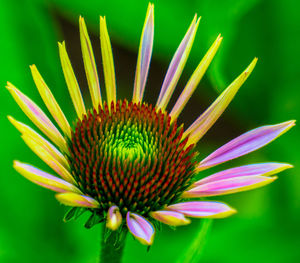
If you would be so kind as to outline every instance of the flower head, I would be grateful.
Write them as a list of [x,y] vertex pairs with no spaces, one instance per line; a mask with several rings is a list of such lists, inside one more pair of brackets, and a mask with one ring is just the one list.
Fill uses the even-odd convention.
[[190,224],[189,217],[206,218],[222,218],[233,214],[237,211],[222,202],[189,200],[195,198],[228,194],[255,188],[271,183],[277,178],[273,175],[292,166],[284,163],[257,163],[233,168],[213,174],[197,181],[196,177],[203,170],[244,155],[260,148],[271,142],[294,125],[294,121],[260,127],[244,134],[229,142],[201,161],[197,161],[198,154],[195,147],[197,143],[221,115],[254,68],[257,61],[256,57],[250,64],[224,91],[208,109],[186,129],[177,122],[177,118],[193,93],[221,44],[222,37],[218,36],[192,75],[171,111],[167,112],[167,107],[186,62],[199,24],[199,19],[195,16],[189,28],[175,53],[165,77],[156,105],[152,106],[144,101],[144,93],[152,52],[154,29],[154,6],[149,4],[140,42],[132,101],[124,100],[117,100],[113,56],[105,18],[100,17],[100,36],[107,101],[102,100],[99,80],[92,48],[83,17],[79,18],[81,46],[85,70],[93,106],[87,110],[67,53],[65,43],[59,43],[59,51],[62,67],[66,82],[77,116],[74,127],[70,126],[65,116],[35,65],[30,67],[37,88],[50,113],[59,127],[59,130],[40,108],[29,98],[10,83],[6,86],[13,97],[28,117],[45,136],[45,138],[28,126],[9,116],[9,120],[21,133],[26,144],[57,173],[58,177],[27,164],[18,161],[14,161],[14,168],[25,177],[33,182],[56,192],[56,198],[63,204],[74,207],[82,207],[93,212],[93,217],[97,217],[96,223],[106,219],[106,226],[114,231],[126,223],[129,230],[142,244],[151,245],[154,239],[155,229],[151,222],[155,220],[174,226]]

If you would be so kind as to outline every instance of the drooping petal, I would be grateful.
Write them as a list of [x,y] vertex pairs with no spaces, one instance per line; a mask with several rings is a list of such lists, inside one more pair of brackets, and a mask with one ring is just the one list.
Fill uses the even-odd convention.
[[82,195],[76,193],[70,192],[67,192],[63,193],[59,193],[55,195],[56,199],[61,203],[67,206],[82,207],[94,208],[98,208],[100,206],[99,205],[98,201],[88,196]]
[[207,183],[214,182],[220,180],[235,178],[237,177],[250,176],[260,175],[267,176],[273,175],[289,168],[292,168],[293,166],[289,164],[285,163],[280,163],[270,162],[268,163],[262,163],[246,165],[238,167],[228,169],[214,174],[206,177],[194,183],[193,186],[202,185]]
[[152,245],[154,238],[155,230],[153,226],[148,220],[141,216],[131,212],[128,212],[126,217],[127,225],[129,230],[142,244],[147,245]]
[[107,216],[106,227],[109,228],[114,231],[118,229],[122,222],[122,216],[120,212],[118,207],[116,206],[111,206],[108,211]]
[[61,152],[53,145],[47,140],[45,139],[28,126],[23,123],[16,121],[13,117],[9,116],[8,117],[9,121],[21,132],[21,134],[29,137],[41,146],[46,151],[62,165],[67,169],[69,170],[70,168],[68,162]]
[[178,118],[179,115],[190,98],[201,80],[211,62],[215,55],[220,45],[223,38],[219,35],[207,52],[201,61],[192,75],[184,89],[178,99],[175,105],[171,111],[170,114],[171,118],[172,116],[172,121],[173,121]]
[[106,21],[105,17],[100,17],[100,34],[101,50],[103,65],[104,74],[108,106],[112,102],[116,103],[116,91],[115,74],[113,56],[111,44],[109,36],[107,29]]
[[191,221],[187,218],[181,213],[173,211],[162,210],[160,211],[155,211],[150,213],[151,216],[155,219],[165,224],[167,224],[173,226],[185,225],[190,223]]
[[42,77],[37,69],[35,65],[31,65],[30,67],[33,78],[37,88],[44,102],[52,116],[55,120],[64,133],[65,134],[70,138],[71,138],[71,129],[69,124],[65,116],[50,90]]
[[190,217],[211,218],[222,218],[227,217],[237,212],[236,211],[236,210],[223,203],[219,202],[207,201],[190,201],[192,202],[187,202],[179,203],[172,205],[168,206],[167,209],[179,212],[185,215]]
[[246,80],[253,70],[257,62],[257,58],[254,58],[250,65],[246,68],[244,72],[237,77],[222,93],[208,109],[187,129],[183,135],[184,139],[188,134],[189,136],[188,144],[193,144],[198,142],[217,120],[220,116],[225,110],[236,94],[241,86]]
[[133,103],[137,103],[142,101],[145,87],[148,74],[149,68],[152,52],[153,43],[154,29],[154,4],[149,3],[147,11],[146,18],[143,29],[140,41],[139,51],[136,70],[133,97]]
[[14,163],[13,167],[22,175],[29,180],[41,186],[52,190],[58,192],[73,192],[81,194],[81,192],[78,188],[71,184],[63,180],[43,171],[28,164],[22,163],[18,161],[14,161]]
[[246,154],[256,150],[266,145],[281,135],[286,132],[295,125],[295,121],[288,121],[275,125],[269,125],[260,127],[250,131],[232,140],[226,144],[215,151],[202,161],[200,163],[197,168],[199,170],[203,170],[224,162],[228,161]]
[[65,152],[69,151],[67,149],[66,141],[57,129],[41,109],[30,99],[10,83],[8,82],[7,88],[17,103],[30,120],[53,142],[62,150]]
[[80,120],[85,113],[86,115],[86,111],[84,103],[78,83],[75,75],[68,55],[66,50],[65,43],[66,42],[61,42],[63,43],[58,43],[60,59],[66,83],[75,109],[78,117]]
[[224,195],[254,189],[268,184],[274,181],[278,177],[270,177],[264,176],[257,175],[253,176],[243,176],[220,180],[199,185],[183,193],[183,198],[200,197],[215,196],[220,195]]
[[33,139],[30,137],[26,135],[22,135],[22,137],[25,142],[32,151],[38,156],[48,165],[65,180],[68,182],[73,183],[71,184],[76,185],[76,182],[68,170],[58,161],[49,153],[49,151]]
[[193,20],[188,30],[179,46],[174,55],[167,72],[160,92],[159,97],[156,104],[156,108],[159,109],[165,110],[170,99],[172,95],[185,65],[191,49],[200,20],[200,17],[197,21],[197,15],[195,15]]
[[84,64],[87,79],[93,105],[94,109],[98,109],[99,104],[102,108],[102,102],[100,86],[97,70],[96,64],[90,38],[89,38],[85,22],[83,17],[80,16],[79,20],[80,32],[80,37],[82,53]]

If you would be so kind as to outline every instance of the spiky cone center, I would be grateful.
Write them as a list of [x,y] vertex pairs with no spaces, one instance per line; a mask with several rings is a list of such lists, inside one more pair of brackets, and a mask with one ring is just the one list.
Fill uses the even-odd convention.
[[83,193],[87,194],[100,202],[99,213],[104,213],[113,205],[117,205],[124,217],[128,210],[144,215],[152,211],[158,210],[179,200],[183,192],[190,186],[196,163],[194,158],[197,153],[192,145],[186,148],[187,139],[182,141],[183,127],[177,127],[176,121],[172,122],[169,115],[146,104],[129,103],[125,100],[112,103],[110,109],[105,102],[98,110],[94,109],[83,116],[82,120],[78,120],[69,145],[69,161],[73,175]]

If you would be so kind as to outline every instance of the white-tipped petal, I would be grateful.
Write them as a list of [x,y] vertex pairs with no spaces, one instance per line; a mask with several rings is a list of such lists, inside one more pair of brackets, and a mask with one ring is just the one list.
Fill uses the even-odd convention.
[[114,231],[118,229],[122,222],[122,216],[120,212],[118,207],[116,206],[111,206],[108,211],[107,216],[106,227],[109,228]]
[[181,74],[185,65],[191,49],[200,20],[200,17],[197,21],[197,15],[195,15],[193,20],[188,30],[180,44],[174,55],[167,72],[160,92],[159,97],[156,104],[156,108],[159,109],[165,110],[170,99],[174,91]]
[[84,103],[78,83],[75,75],[68,55],[66,49],[65,44],[63,41],[62,43],[58,43],[60,59],[66,83],[75,109],[78,117],[80,120],[85,113],[86,115],[86,111]]
[[17,171],[27,179],[41,186],[57,192],[71,192],[80,193],[81,195],[81,191],[75,186],[66,181],[56,177],[39,169],[32,166],[28,164],[19,162],[20,161],[14,161],[14,165],[13,166],[16,170]]
[[61,203],[67,206],[81,207],[94,208],[98,208],[99,206],[99,202],[94,199],[88,196],[82,195],[75,193],[70,192],[67,192],[63,193],[59,193],[55,195],[56,199]]
[[33,79],[44,102],[52,116],[55,120],[63,132],[70,138],[71,138],[71,129],[69,124],[65,116],[50,90],[42,77],[37,69],[35,65],[31,65],[30,67],[33,78]]
[[217,120],[220,116],[225,110],[236,94],[241,86],[246,80],[253,70],[257,62],[257,58],[255,58],[240,76],[237,77],[222,93],[215,101],[196,121],[184,132],[183,137],[184,138],[189,135],[188,145],[195,143],[197,143],[210,128]]
[[80,16],[79,20],[80,32],[80,39],[81,43],[82,53],[84,64],[86,75],[90,92],[94,109],[98,110],[97,109],[100,104],[102,107],[102,102],[100,86],[97,70],[96,64],[92,47],[88,34],[85,22],[83,17]]
[[188,224],[191,222],[190,219],[187,218],[181,213],[173,211],[162,210],[160,211],[155,211],[150,213],[151,216],[155,219],[165,224],[167,224],[173,226],[187,225]]
[[133,103],[138,103],[142,101],[145,87],[148,74],[149,68],[152,52],[153,43],[154,29],[154,4],[149,3],[145,21],[141,37],[138,57],[136,70],[135,77],[134,89],[133,98]]
[[30,120],[52,141],[62,150],[66,153],[68,151],[65,139],[63,137],[57,129],[41,109],[30,99],[10,83],[8,82],[7,88],[17,103]]
[[179,115],[190,98],[201,80],[207,69],[215,55],[220,45],[223,38],[219,35],[207,52],[201,61],[192,75],[184,89],[178,99],[175,105],[170,113],[171,118],[172,116],[172,121],[173,121],[178,118]]
[[155,230],[153,226],[148,220],[141,216],[131,212],[128,212],[126,218],[127,225],[129,230],[135,237],[137,239],[143,244],[146,245],[152,245],[154,238]]
[[109,36],[107,29],[106,21],[105,17],[100,17],[100,35],[101,49],[103,65],[104,74],[105,82],[107,97],[107,102],[110,107],[111,102],[117,103],[116,102],[116,87],[115,74],[113,56],[111,44]]

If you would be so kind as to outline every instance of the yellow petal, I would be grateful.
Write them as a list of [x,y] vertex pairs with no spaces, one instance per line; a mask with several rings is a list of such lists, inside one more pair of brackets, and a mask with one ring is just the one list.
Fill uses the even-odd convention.
[[82,52],[85,70],[89,88],[92,100],[93,106],[97,111],[99,105],[103,106],[102,105],[102,102],[100,86],[99,81],[96,64],[92,47],[88,34],[86,26],[84,19],[80,16],[79,20],[80,30],[80,36]]
[[83,100],[79,86],[69,59],[64,42],[60,43],[58,43],[59,51],[60,58],[63,71],[68,89],[74,106],[78,117],[80,119],[82,119],[83,114],[86,114],[86,112]]
[[116,102],[116,93],[115,74],[114,65],[111,44],[107,29],[106,21],[105,17],[100,17],[100,35],[101,49],[103,64],[104,75],[106,88],[107,96],[107,102],[110,107],[111,102],[117,103]]
[[55,195],[56,199],[63,204],[69,206],[79,207],[98,208],[99,206],[99,202],[94,199],[88,196],[78,194],[71,192],[67,192],[63,193],[60,193]]
[[71,129],[69,124],[65,116],[47,85],[34,64],[30,66],[31,71],[34,81],[43,100],[49,111],[53,117],[64,133],[65,134],[70,138],[71,136]]
[[220,45],[223,38],[219,35],[207,52],[199,64],[191,77],[177,101],[175,105],[170,113],[171,118],[172,116],[172,121],[173,121],[178,118],[179,115],[190,98],[201,80],[211,62],[215,55]]

